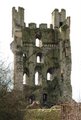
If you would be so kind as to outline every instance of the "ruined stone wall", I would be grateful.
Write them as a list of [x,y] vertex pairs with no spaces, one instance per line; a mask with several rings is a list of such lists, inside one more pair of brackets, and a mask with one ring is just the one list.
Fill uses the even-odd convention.
[[61,70],[61,76],[63,84],[63,88],[62,86],[63,90],[63,94],[64,98],[70,100],[71,96],[72,96],[72,92],[70,91],[72,91],[71,86],[70,82],[71,84],[71,53],[70,38],[70,18],[68,17],[65,22],[67,23],[65,24],[64,22],[63,26],[59,29],[60,33],[59,34],[60,38],[59,36],[60,42],[60,56]]
[[[29,23],[27,28],[25,25],[24,20],[24,9],[20,7],[19,7],[17,11],[13,6],[12,13],[12,32],[13,40],[11,44],[11,48],[14,55],[14,89],[23,91],[23,87],[25,86],[29,88],[29,91],[27,88],[26,97],[28,101],[29,99],[29,98],[33,96],[35,100],[43,101],[48,103],[48,105],[52,105],[57,103],[62,100],[70,100],[72,96],[70,77],[71,71],[71,57],[70,38],[70,19],[68,16],[66,19],[66,11],[62,8],[60,13],[58,9],[54,10],[52,14],[52,24],[50,24],[50,28],[48,28],[46,23],[41,23],[37,29],[37,24],[33,23]],[[35,77],[36,73],[38,74],[38,78]],[[48,79],[47,75],[49,74],[51,75]],[[36,84],[36,80],[37,78],[37,82]]]
[[81,104],[79,104],[74,102],[72,103],[68,103],[62,104],[61,109],[61,119],[64,120],[81,120]]

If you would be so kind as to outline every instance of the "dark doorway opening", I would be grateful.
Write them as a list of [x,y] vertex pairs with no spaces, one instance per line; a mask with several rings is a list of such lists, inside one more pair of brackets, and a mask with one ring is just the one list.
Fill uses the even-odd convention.
[[63,22],[60,22],[60,28],[63,24]]
[[47,94],[45,92],[43,95],[43,103],[47,102]]
[[29,98],[29,103],[32,104],[33,102],[34,100],[35,102],[35,96],[33,95],[32,94]]

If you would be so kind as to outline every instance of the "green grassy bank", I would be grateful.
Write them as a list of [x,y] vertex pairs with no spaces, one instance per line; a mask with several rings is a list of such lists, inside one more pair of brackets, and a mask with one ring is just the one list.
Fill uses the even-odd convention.
[[61,110],[59,109],[27,109],[24,117],[24,120],[61,120]]

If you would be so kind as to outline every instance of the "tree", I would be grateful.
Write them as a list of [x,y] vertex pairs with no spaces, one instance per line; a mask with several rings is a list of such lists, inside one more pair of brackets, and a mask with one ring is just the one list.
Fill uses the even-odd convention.
[[12,86],[11,88],[12,84],[12,78],[11,76],[12,72],[10,68],[10,65],[9,65],[6,67],[5,61],[4,63],[1,59],[0,61],[0,120],[20,120],[22,119],[21,108],[20,110],[21,105],[22,101],[21,103],[22,99],[20,95],[19,97],[17,93],[12,90],[11,92],[11,90]]

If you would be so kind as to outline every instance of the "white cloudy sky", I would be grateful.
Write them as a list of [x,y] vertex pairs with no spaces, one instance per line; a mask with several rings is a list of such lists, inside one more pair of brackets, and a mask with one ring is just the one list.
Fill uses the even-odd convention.
[[46,23],[50,24],[51,22],[51,12],[56,8],[60,9],[62,8],[66,9],[68,17],[69,16],[71,16],[71,40],[72,58],[72,70],[71,81],[73,88],[73,98],[77,100],[81,100],[81,66],[81,5],[80,0],[2,0],[0,3],[0,52],[4,53],[3,56],[3,57],[7,58],[8,57],[10,61],[13,61],[12,56],[9,45],[12,40],[11,28],[12,22],[12,18],[11,11],[13,6],[15,6],[17,8],[19,6],[21,6],[25,8],[25,23],[34,22],[38,24],[43,22]]

